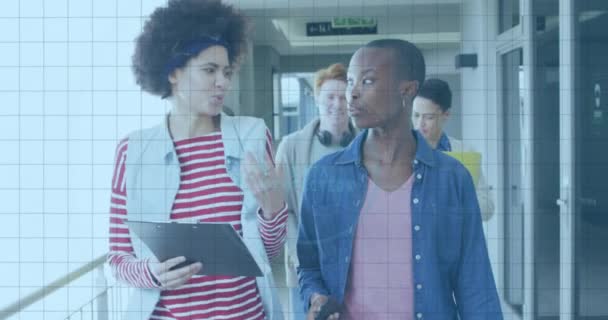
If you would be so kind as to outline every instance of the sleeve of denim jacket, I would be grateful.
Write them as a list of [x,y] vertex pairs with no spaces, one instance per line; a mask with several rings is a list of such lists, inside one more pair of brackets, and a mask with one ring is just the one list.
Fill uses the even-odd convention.
[[480,210],[471,176],[464,168],[459,176],[461,189],[460,189],[463,215],[462,248],[454,295],[458,306],[460,319],[465,320],[488,319],[501,320],[503,317],[489,257],[483,229]]
[[308,312],[309,304],[311,296],[315,293],[324,295],[328,295],[321,272],[314,215],[312,201],[312,192],[315,192],[315,183],[317,182],[314,177],[315,168],[314,164],[307,176],[300,209],[300,223],[296,247],[299,261],[299,265],[297,269],[301,299],[304,303],[305,311]]

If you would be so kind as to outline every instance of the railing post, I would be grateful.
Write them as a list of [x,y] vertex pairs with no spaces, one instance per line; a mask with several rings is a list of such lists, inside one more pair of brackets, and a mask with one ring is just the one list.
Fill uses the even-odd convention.
[[97,281],[96,286],[97,290],[96,294],[100,293],[96,300],[97,300],[97,320],[109,320],[108,290],[107,281],[104,272],[104,265],[102,264],[97,267]]

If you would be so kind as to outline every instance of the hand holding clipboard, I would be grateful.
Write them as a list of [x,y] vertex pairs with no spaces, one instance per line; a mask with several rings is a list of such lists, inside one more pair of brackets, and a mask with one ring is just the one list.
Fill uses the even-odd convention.
[[[203,266],[201,262],[196,262],[184,265],[183,264],[186,262],[186,258],[182,256],[178,257],[172,258],[161,262],[149,262],[148,266],[155,279],[163,289],[173,289],[179,287],[184,284],[194,275],[201,271]],[[177,265],[183,265],[180,267]]]
[[[189,223],[125,221],[133,235],[139,237],[142,241],[154,254],[158,260],[164,263],[160,270],[176,271],[188,267],[180,272],[167,275],[167,280],[171,281],[189,273],[202,275],[249,276],[258,277],[263,275],[260,268],[242,239],[229,223]],[[201,268],[195,263],[202,263]],[[163,279],[158,279],[164,286]]]

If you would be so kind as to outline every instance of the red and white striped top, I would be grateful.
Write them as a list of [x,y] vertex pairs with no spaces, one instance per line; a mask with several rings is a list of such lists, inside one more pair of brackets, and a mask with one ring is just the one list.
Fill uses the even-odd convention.
[[[173,221],[196,218],[200,221],[230,223],[242,235],[240,219],[243,197],[243,192],[228,176],[225,165],[224,147],[220,132],[174,142],[181,169],[180,185],[170,216]],[[254,277],[200,276],[196,275],[184,285],[176,289],[161,291],[161,297],[150,319],[265,319],[262,302]],[[126,138],[118,146],[112,186],[112,193],[110,215],[110,244],[109,263],[118,279],[140,288],[156,288],[157,286],[147,266],[147,261],[134,256],[128,228],[123,222],[127,215],[125,179],[125,165],[128,143]],[[270,258],[279,253],[286,236],[287,207],[286,206],[270,221],[266,221],[258,211],[259,230],[267,253]],[[270,134],[267,130],[267,151],[272,158]]]

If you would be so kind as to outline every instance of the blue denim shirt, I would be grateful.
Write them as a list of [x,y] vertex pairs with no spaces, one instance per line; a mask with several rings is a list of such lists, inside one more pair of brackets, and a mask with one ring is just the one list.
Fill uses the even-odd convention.
[[[417,147],[413,168],[414,182],[411,195],[412,221],[412,254],[414,290],[414,314],[416,319],[503,319],[483,232],[480,212],[473,183],[468,171],[456,160],[430,147],[418,132],[414,131]],[[307,307],[313,293],[330,295],[343,304],[347,284],[355,233],[360,212],[366,197],[368,174],[362,162],[362,146],[367,134],[365,130],[345,149],[322,158],[311,167],[307,177],[301,207],[301,218],[297,244],[297,250],[300,263],[298,270],[301,295]]]

